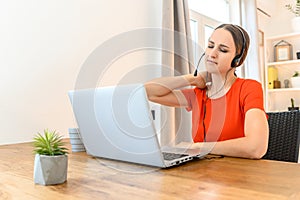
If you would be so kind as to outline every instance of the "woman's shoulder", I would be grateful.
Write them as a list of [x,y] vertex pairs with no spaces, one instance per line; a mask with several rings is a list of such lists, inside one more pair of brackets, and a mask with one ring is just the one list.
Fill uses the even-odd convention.
[[261,89],[262,85],[262,84],[256,80],[252,79],[239,78],[238,77],[236,82],[239,87],[260,87]]
[[238,78],[236,82],[235,91],[239,93],[240,96],[245,96],[245,97],[250,95],[251,96],[262,95],[263,91],[261,83],[256,80],[252,79],[250,79]]

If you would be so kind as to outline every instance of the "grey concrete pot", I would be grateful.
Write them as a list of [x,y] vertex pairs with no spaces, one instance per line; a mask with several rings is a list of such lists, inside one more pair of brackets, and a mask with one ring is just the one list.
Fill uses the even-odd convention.
[[34,171],[34,181],[36,184],[45,185],[52,185],[64,183],[67,179],[68,158],[68,156],[66,155],[51,156],[35,154]]

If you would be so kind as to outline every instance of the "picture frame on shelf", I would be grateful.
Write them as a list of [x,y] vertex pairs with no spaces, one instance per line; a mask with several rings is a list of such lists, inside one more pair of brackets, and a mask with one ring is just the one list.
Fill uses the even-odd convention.
[[276,62],[283,61],[292,60],[292,45],[286,41],[285,40],[281,40],[281,41],[277,43],[274,47],[275,56],[275,60]]
[[289,57],[290,51],[290,50],[288,46],[280,46],[276,47],[276,61],[284,61],[289,60],[290,56]]

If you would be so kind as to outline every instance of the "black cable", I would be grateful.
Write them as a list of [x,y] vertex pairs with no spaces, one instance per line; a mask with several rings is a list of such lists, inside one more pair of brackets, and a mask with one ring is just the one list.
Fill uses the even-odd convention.
[[204,129],[203,132],[203,141],[206,142],[206,127],[205,123],[206,113],[206,104],[208,100],[208,98],[209,98],[217,94],[224,88],[227,81],[227,78],[228,74],[233,68],[231,69],[226,72],[225,79],[223,86],[215,93],[209,97],[208,95],[208,91],[207,88],[205,94],[206,94],[204,103],[203,108],[203,118],[202,122],[203,128]]
[[206,105],[208,98],[206,94],[206,98],[204,102],[203,111],[203,119],[202,123],[204,131],[203,132],[203,138],[204,136],[203,141],[206,142],[206,128],[205,124],[206,110]]

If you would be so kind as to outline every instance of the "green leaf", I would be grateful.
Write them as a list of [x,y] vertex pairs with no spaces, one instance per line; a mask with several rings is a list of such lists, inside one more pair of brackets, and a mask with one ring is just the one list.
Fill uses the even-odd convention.
[[297,71],[295,71],[294,75],[291,77],[298,77],[299,76],[299,72]]
[[63,155],[68,153],[68,149],[65,147],[65,143],[62,140],[62,136],[59,135],[56,131],[52,131],[52,132],[45,129],[43,135],[39,133],[37,133],[35,137],[32,139],[34,140],[33,144],[34,148],[35,146],[34,153],[42,155],[47,155],[52,156],[59,155]]

